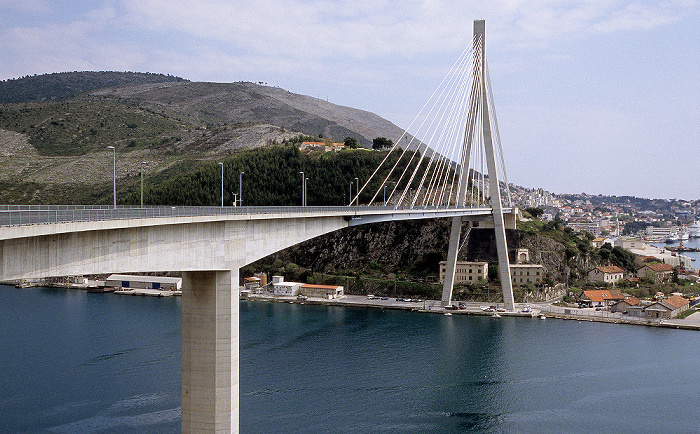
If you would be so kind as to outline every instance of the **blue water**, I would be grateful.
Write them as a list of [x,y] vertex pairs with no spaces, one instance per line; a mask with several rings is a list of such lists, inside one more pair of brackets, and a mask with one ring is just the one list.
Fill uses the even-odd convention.
[[78,290],[44,289],[37,288],[23,289],[0,286],[0,365],[3,371],[0,387],[0,432],[46,432],[69,433],[110,432],[172,432],[180,428],[180,299],[174,297],[163,299],[88,293]]
[[[576,432],[700,432],[696,377],[700,369],[700,332],[574,321],[454,316],[367,309],[269,303],[241,302],[241,432],[460,432],[469,431]],[[0,288],[0,364],[4,370],[0,382],[0,432],[179,432],[180,300],[93,294],[72,290]]]

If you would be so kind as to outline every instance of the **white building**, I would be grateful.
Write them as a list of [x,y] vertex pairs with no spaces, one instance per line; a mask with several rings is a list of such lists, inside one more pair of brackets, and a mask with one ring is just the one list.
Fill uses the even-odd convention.
[[614,284],[620,280],[624,279],[624,270],[616,266],[598,266],[588,272],[587,276],[587,280],[592,282],[596,281]]
[[299,294],[302,283],[296,282],[286,282],[283,281],[279,282],[273,283],[273,287],[274,295],[285,296],[295,296]]
[[634,249],[645,250],[647,245],[643,240],[636,238],[619,237],[615,240],[614,245],[621,247],[628,250]]
[[122,288],[141,289],[177,290],[182,290],[182,279],[174,277],[145,276],[135,275],[130,275],[112,274],[106,279],[105,284],[106,287]]
[[671,233],[673,228],[669,227],[661,227],[647,226],[646,231],[646,235],[650,237],[668,237]]

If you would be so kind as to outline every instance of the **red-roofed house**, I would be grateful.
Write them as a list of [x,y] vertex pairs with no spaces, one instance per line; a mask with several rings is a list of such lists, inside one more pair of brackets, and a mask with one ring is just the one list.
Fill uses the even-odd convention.
[[328,299],[333,299],[342,297],[344,294],[344,290],[343,286],[326,285],[308,284],[302,284],[300,288],[302,294],[308,297],[318,297]]
[[639,308],[636,310],[641,311],[641,301],[635,297],[632,296],[617,302],[611,306],[610,311],[613,312],[622,312],[626,314],[630,312],[630,308]]
[[611,283],[613,284],[620,280],[624,278],[624,271],[620,268],[616,266],[598,266],[588,272],[587,277],[588,281],[596,282],[596,281],[600,282]]
[[689,308],[690,301],[678,295],[672,295],[672,296],[648,306],[644,309],[645,315],[648,318],[663,318],[667,319],[676,317],[681,313]]
[[581,302],[592,307],[602,307],[611,305],[619,301],[624,300],[624,295],[618,290],[584,290],[581,298]]
[[641,278],[645,277],[653,280],[659,282],[669,279],[672,276],[674,268],[669,264],[663,263],[648,263],[643,266],[637,270],[637,276]]
[[591,242],[592,246],[598,248],[602,246],[606,241],[606,237],[595,237]]

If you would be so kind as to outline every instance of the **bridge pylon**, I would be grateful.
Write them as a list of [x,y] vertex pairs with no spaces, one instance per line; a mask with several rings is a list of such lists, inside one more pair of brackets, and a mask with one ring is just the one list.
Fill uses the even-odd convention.
[[[501,183],[497,169],[496,152],[493,136],[493,128],[497,128],[495,113],[490,113],[489,109],[493,103],[490,93],[485,53],[485,20],[475,20],[474,24],[472,81],[468,104],[469,110],[462,149],[460,184],[457,201],[458,205],[464,205],[469,184],[472,151],[476,141],[478,146],[484,145],[480,150],[485,161],[488,175],[488,185],[483,177],[480,187],[483,191],[488,186],[498,255],[499,273],[506,310],[514,310],[514,301],[506,237],[501,194]],[[450,306],[452,297],[463,217],[452,217],[449,247],[441,302],[442,306]],[[503,163],[501,152],[501,165]]]

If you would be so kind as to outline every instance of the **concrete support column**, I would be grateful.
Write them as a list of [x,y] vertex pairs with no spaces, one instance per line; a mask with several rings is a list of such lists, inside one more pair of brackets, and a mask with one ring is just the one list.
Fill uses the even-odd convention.
[[182,292],[182,354],[181,381],[182,417],[181,428],[183,433],[212,433],[216,432],[237,433],[239,429],[239,298],[238,269],[230,271],[207,271],[183,272]]
[[452,220],[446,267],[443,284],[443,288],[441,300],[441,306],[451,306],[451,299],[453,291],[456,268],[456,264],[459,248],[459,244],[461,233],[462,217],[453,217]]
[[485,24],[483,20],[474,20],[474,35],[481,40],[481,73],[479,77],[481,84],[480,88],[482,105],[482,132],[489,179],[489,185],[498,258],[499,275],[501,282],[505,308],[510,311],[514,310],[514,301],[504,222],[501,197],[500,182],[497,169],[495,147],[492,137],[491,118],[489,112],[489,104],[486,80],[485,55]]

